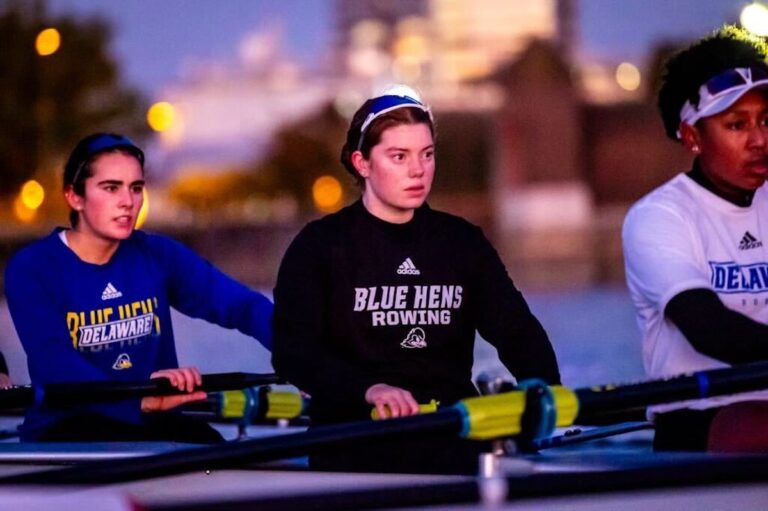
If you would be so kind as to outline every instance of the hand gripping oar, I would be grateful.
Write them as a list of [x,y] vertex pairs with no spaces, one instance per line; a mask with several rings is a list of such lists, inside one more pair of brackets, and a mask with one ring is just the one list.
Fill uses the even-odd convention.
[[[26,407],[35,403],[56,407],[62,407],[80,404],[112,401],[150,396],[172,395],[184,393],[171,385],[167,378],[157,378],[149,380],[132,382],[81,382],[50,384],[38,386],[19,386],[0,390],[0,409],[16,409]],[[245,388],[260,385],[279,383],[281,378],[274,374],[230,373],[202,375],[202,384],[199,389],[208,392]]]
[[[454,433],[470,439],[488,439],[528,434],[524,429],[532,427],[538,432],[544,431],[542,424],[564,427],[597,413],[613,410],[768,388],[768,362],[731,368],[712,370],[660,380],[628,385],[595,387],[573,390],[559,386],[534,385],[528,388],[495,395],[469,398],[431,413],[390,420],[357,422],[313,428],[306,432],[182,450],[150,456],[91,463],[63,469],[0,478],[0,483],[67,484],[99,484],[177,474],[194,470],[223,468],[239,462],[262,462],[304,455],[318,449],[351,442],[418,433],[439,432]],[[540,416],[537,425],[530,418]]]

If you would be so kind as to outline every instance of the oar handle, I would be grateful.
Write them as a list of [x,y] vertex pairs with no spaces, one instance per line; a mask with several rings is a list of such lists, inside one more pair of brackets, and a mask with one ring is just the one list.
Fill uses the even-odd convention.
[[249,373],[236,372],[232,373],[218,373],[203,375],[201,389],[207,392],[211,392],[229,390],[236,390],[265,385],[284,383],[284,380],[277,375],[273,373],[262,374],[258,373]]
[[[106,462],[94,462],[86,466],[78,466],[53,472],[39,472],[0,477],[0,484],[18,483],[53,484],[94,484],[170,475],[192,470],[224,467],[239,462],[254,463],[305,455],[311,452],[357,441],[410,436],[427,433],[459,434],[469,438],[488,439],[519,435],[522,429],[529,396],[536,396],[529,388],[524,391],[514,391],[496,395],[469,398],[435,412],[395,419],[313,427],[309,431],[207,447],[199,447],[151,456]],[[768,385],[768,365],[722,370],[692,376],[696,381],[707,383],[689,387],[690,380],[681,382],[686,390],[674,394],[677,399],[691,399],[707,395],[764,388]],[[606,389],[582,389],[575,391],[554,385],[547,393],[547,408],[554,407],[557,427],[570,426],[576,417],[586,416],[585,409],[604,410],[608,407],[598,407],[599,395],[606,396]],[[633,407],[643,404],[659,403],[656,389],[642,383],[643,387],[628,386],[625,390],[635,396],[629,404]],[[612,390],[608,399],[621,408],[620,392]],[[585,396],[594,394],[594,400],[587,406]],[[541,415],[549,415],[543,406]],[[667,382],[649,382],[663,385]]]
[[768,389],[768,362],[758,362],[731,367],[707,370],[675,376],[665,380],[655,380],[625,385],[606,385],[575,390],[579,403],[579,415],[577,420],[588,419],[605,413],[623,410],[630,410],[657,404],[688,400],[703,399],[715,396]]
[[[34,403],[52,406],[67,406],[98,402],[105,402],[154,396],[173,395],[185,393],[172,386],[168,378],[156,378],[148,380],[131,382],[80,382],[49,384],[41,386],[23,386],[0,390],[0,409],[28,407]],[[235,372],[202,375],[202,384],[198,389],[208,392],[246,388],[258,385],[280,383],[281,379],[276,374],[259,374]]]
[[283,419],[294,420],[307,413],[309,405],[309,399],[294,391],[276,390],[266,385],[242,389],[221,391],[209,394],[207,400],[190,402],[183,408],[211,419],[235,420],[245,424],[254,424],[262,422]]

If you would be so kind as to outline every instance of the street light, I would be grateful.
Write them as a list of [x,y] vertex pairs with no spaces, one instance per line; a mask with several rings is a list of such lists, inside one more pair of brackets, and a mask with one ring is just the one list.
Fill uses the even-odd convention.
[[758,36],[764,36],[768,35],[768,8],[764,3],[754,2],[751,4],[746,6],[742,11],[740,17],[740,21],[743,27],[750,32]]
[[628,62],[623,62],[616,68],[615,78],[619,86],[623,89],[629,91],[634,91],[638,89],[641,83],[641,74],[638,67]]
[[340,181],[331,175],[323,175],[316,179],[312,186],[312,192],[313,200],[317,209],[322,212],[333,212],[339,209],[342,203],[343,195],[343,190]]
[[44,200],[45,194],[44,189],[38,181],[33,179],[27,181],[21,188],[20,196],[22,204],[30,209],[35,210],[41,206]]
[[40,183],[35,180],[28,180],[22,187],[20,192],[17,196],[13,203],[13,210],[17,219],[26,223],[33,221],[37,214],[38,209],[43,203],[45,194],[43,188]]
[[147,121],[149,125],[154,131],[161,132],[167,131],[173,126],[176,116],[175,108],[171,103],[162,101],[153,104],[149,109],[147,113]]
[[47,28],[38,33],[35,42],[35,47],[39,56],[49,56],[55,53],[59,48],[61,44],[61,37],[59,31],[55,28]]

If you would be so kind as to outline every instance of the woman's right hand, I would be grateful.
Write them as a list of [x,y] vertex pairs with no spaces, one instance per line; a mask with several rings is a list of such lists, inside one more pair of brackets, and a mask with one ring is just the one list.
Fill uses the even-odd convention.
[[151,374],[150,379],[159,378],[166,378],[170,381],[171,385],[182,391],[188,392],[186,394],[166,396],[149,396],[142,398],[141,405],[141,411],[147,413],[165,411],[175,408],[183,404],[193,401],[202,400],[207,397],[207,393],[203,391],[195,391],[194,389],[202,384],[202,377],[198,369],[193,367],[187,367],[175,369],[165,369],[157,371]]
[[410,392],[401,388],[382,383],[378,383],[373,385],[366,390],[365,399],[369,404],[374,405],[380,418],[395,418],[419,414],[419,405]]

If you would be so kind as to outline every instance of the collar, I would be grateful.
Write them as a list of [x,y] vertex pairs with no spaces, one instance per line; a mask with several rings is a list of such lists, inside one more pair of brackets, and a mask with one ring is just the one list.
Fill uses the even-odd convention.
[[704,173],[700,166],[698,158],[696,158],[693,163],[692,169],[685,174],[698,184],[719,197],[739,207],[747,207],[751,206],[756,191],[742,191],[738,194],[730,193],[726,193],[715,185]]

